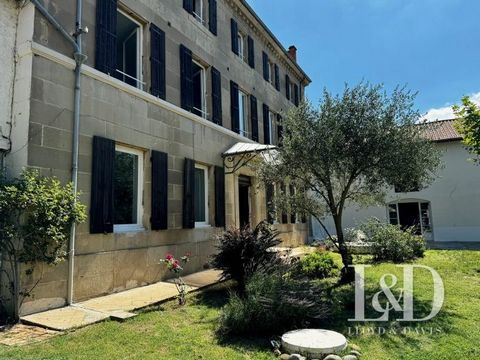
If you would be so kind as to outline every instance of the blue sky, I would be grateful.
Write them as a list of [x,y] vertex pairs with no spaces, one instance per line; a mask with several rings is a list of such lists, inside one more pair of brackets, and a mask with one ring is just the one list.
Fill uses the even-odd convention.
[[298,49],[298,62],[314,81],[307,90],[308,99],[317,102],[324,87],[335,93],[343,91],[344,83],[355,84],[363,79],[376,83],[384,83],[387,89],[406,84],[408,88],[418,92],[417,107],[423,114],[431,109],[437,118],[446,118],[450,116],[449,105],[459,101],[463,95],[472,95],[480,101],[480,1],[476,0],[248,0],[249,3],[286,48],[293,43]]

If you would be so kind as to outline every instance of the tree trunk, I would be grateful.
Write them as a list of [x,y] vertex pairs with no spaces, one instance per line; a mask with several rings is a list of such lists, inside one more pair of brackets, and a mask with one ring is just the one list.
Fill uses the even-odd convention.
[[341,271],[341,283],[348,283],[354,281],[355,276],[354,268],[349,265],[353,265],[353,260],[351,255],[349,252],[345,242],[343,231],[341,214],[333,214],[333,217],[335,224],[337,236],[338,247],[340,254],[342,258],[342,262],[344,266]]

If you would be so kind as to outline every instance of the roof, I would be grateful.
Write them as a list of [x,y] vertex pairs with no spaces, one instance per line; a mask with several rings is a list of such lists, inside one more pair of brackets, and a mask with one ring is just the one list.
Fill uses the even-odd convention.
[[252,143],[238,142],[230,148],[223,153],[223,157],[249,153],[256,153],[268,150],[274,149],[277,147],[273,145],[267,145],[255,143]]
[[457,132],[454,126],[455,119],[450,119],[448,120],[442,120],[424,123],[420,125],[423,127],[425,137],[430,140],[436,142],[449,141],[453,141],[462,140],[462,136]]
[[247,2],[246,0],[241,0],[240,2],[253,17],[268,34],[273,40],[276,45],[281,49],[283,53],[286,57],[291,66],[298,70],[302,75],[307,85],[313,81],[309,77],[301,67],[296,61],[292,60],[288,53],[288,52],[278,39],[256,13],[253,9]]

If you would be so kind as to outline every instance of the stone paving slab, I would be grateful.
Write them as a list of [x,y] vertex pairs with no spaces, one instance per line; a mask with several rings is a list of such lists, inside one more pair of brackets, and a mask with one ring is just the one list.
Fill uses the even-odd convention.
[[18,324],[4,332],[0,332],[0,344],[10,346],[25,345],[46,340],[61,333],[61,332],[51,330],[39,327],[26,325],[22,324]]
[[70,306],[56,309],[21,317],[23,323],[35,325],[50,329],[62,331],[83,327],[95,323],[105,320],[109,318],[109,314],[82,308],[75,306]]
[[[21,321],[24,323],[35,325],[50,329],[64,331],[82,327],[111,318],[120,320],[134,316],[133,311],[148,307],[174,298],[179,294],[174,283],[170,282],[159,282],[151,285],[136,288],[117,293],[95,298],[70,306],[21,317]],[[182,277],[189,287],[188,292],[195,291],[203,287],[211,285],[220,281],[220,276],[221,272],[217,270],[207,270]]]
[[[212,285],[219,282],[221,278],[222,271],[218,270],[206,270],[199,272],[195,273],[185,276],[181,276],[184,282],[191,287],[196,288],[201,288]],[[172,282],[175,280],[173,279],[168,280],[168,282]]]

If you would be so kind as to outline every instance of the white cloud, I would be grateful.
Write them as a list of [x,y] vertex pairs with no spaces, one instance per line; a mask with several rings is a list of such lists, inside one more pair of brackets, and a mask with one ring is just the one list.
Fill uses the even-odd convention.
[[[431,121],[451,119],[455,118],[455,115],[453,111],[452,106],[446,106],[438,108],[433,108],[427,111],[423,116],[421,120],[429,122]],[[471,100],[479,105],[480,105],[480,92],[476,92],[478,93],[473,93],[469,95]]]

